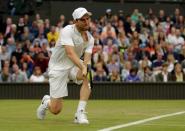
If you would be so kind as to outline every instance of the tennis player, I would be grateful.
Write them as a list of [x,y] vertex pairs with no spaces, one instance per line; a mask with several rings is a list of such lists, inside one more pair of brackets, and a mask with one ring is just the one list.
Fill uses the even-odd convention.
[[[80,91],[80,98],[76,113],[75,114],[75,118],[74,122],[81,124],[88,124],[89,122],[86,115],[86,106],[91,92],[91,88],[89,82],[87,78],[87,64],[90,64],[91,60],[91,55],[94,44],[94,39],[89,32],[90,20],[90,16],[93,14],[85,9],[81,7],[74,10],[72,14],[74,21],[74,25],[68,25],[61,30],[59,38],[52,53],[49,63],[49,67],[48,69],[49,73],[50,95],[46,95],[44,96],[40,105],[37,110],[37,119],[44,119],[46,114],[47,108],[51,113],[55,114],[59,114],[63,106],[63,97],[68,96],[67,83],[71,80],[77,84],[82,84]],[[82,55],[84,55],[83,60],[80,59]]]

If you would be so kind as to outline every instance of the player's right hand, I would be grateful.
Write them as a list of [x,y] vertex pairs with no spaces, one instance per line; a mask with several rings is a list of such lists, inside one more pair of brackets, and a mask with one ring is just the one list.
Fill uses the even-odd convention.
[[83,77],[86,77],[87,75],[87,66],[83,64],[82,67],[82,73]]

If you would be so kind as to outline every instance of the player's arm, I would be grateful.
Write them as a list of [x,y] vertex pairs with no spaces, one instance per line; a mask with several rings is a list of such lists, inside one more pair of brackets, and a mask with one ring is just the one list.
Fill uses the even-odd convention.
[[91,64],[91,53],[89,53],[85,52],[84,57],[84,64],[86,65]]
[[72,62],[78,67],[81,69],[84,76],[87,74],[87,66],[86,68],[85,63],[84,65],[78,57],[74,50],[74,46],[64,45],[65,50],[67,55]]
[[91,58],[92,52],[94,45],[94,38],[91,37],[90,41],[85,51],[84,56],[84,63],[85,65],[90,64],[91,64]]

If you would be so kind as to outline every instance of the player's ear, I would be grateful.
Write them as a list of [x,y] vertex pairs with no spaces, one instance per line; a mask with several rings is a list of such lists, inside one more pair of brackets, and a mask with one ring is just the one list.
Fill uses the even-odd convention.
[[74,25],[76,22],[77,24],[77,20],[73,20]]

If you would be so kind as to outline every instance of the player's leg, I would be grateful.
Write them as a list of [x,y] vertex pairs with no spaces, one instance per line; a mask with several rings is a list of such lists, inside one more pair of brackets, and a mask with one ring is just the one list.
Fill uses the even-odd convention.
[[74,67],[70,72],[70,77],[69,75],[70,79],[72,79],[75,83],[79,84],[82,83],[82,85],[80,91],[80,100],[78,105],[76,114],[75,115],[75,122],[81,124],[87,124],[90,122],[87,120],[86,111],[85,113],[87,102],[89,98],[91,91],[89,84],[89,83],[88,79],[83,77],[82,74],[81,70],[80,70],[76,67]]
[[53,72],[49,73],[49,77],[50,91],[50,97],[49,95],[45,95],[43,98],[41,103],[37,110],[37,115],[38,119],[44,119],[46,112],[47,108],[53,114],[59,114],[62,108],[63,103],[63,99],[62,98],[68,95],[67,87],[68,77],[68,72],[70,71],[63,71],[61,72]]
[[56,115],[60,113],[61,112],[63,103],[62,98],[53,98],[48,95],[45,95],[43,98],[41,103],[37,110],[37,118],[40,119],[44,119],[46,114],[46,110],[47,112],[48,108],[51,113]]
[[48,108],[51,113],[56,115],[60,113],[62,109],[63,105],[63,99],[61,98],[52,98],[51,96],[50,101],[48,104]]

